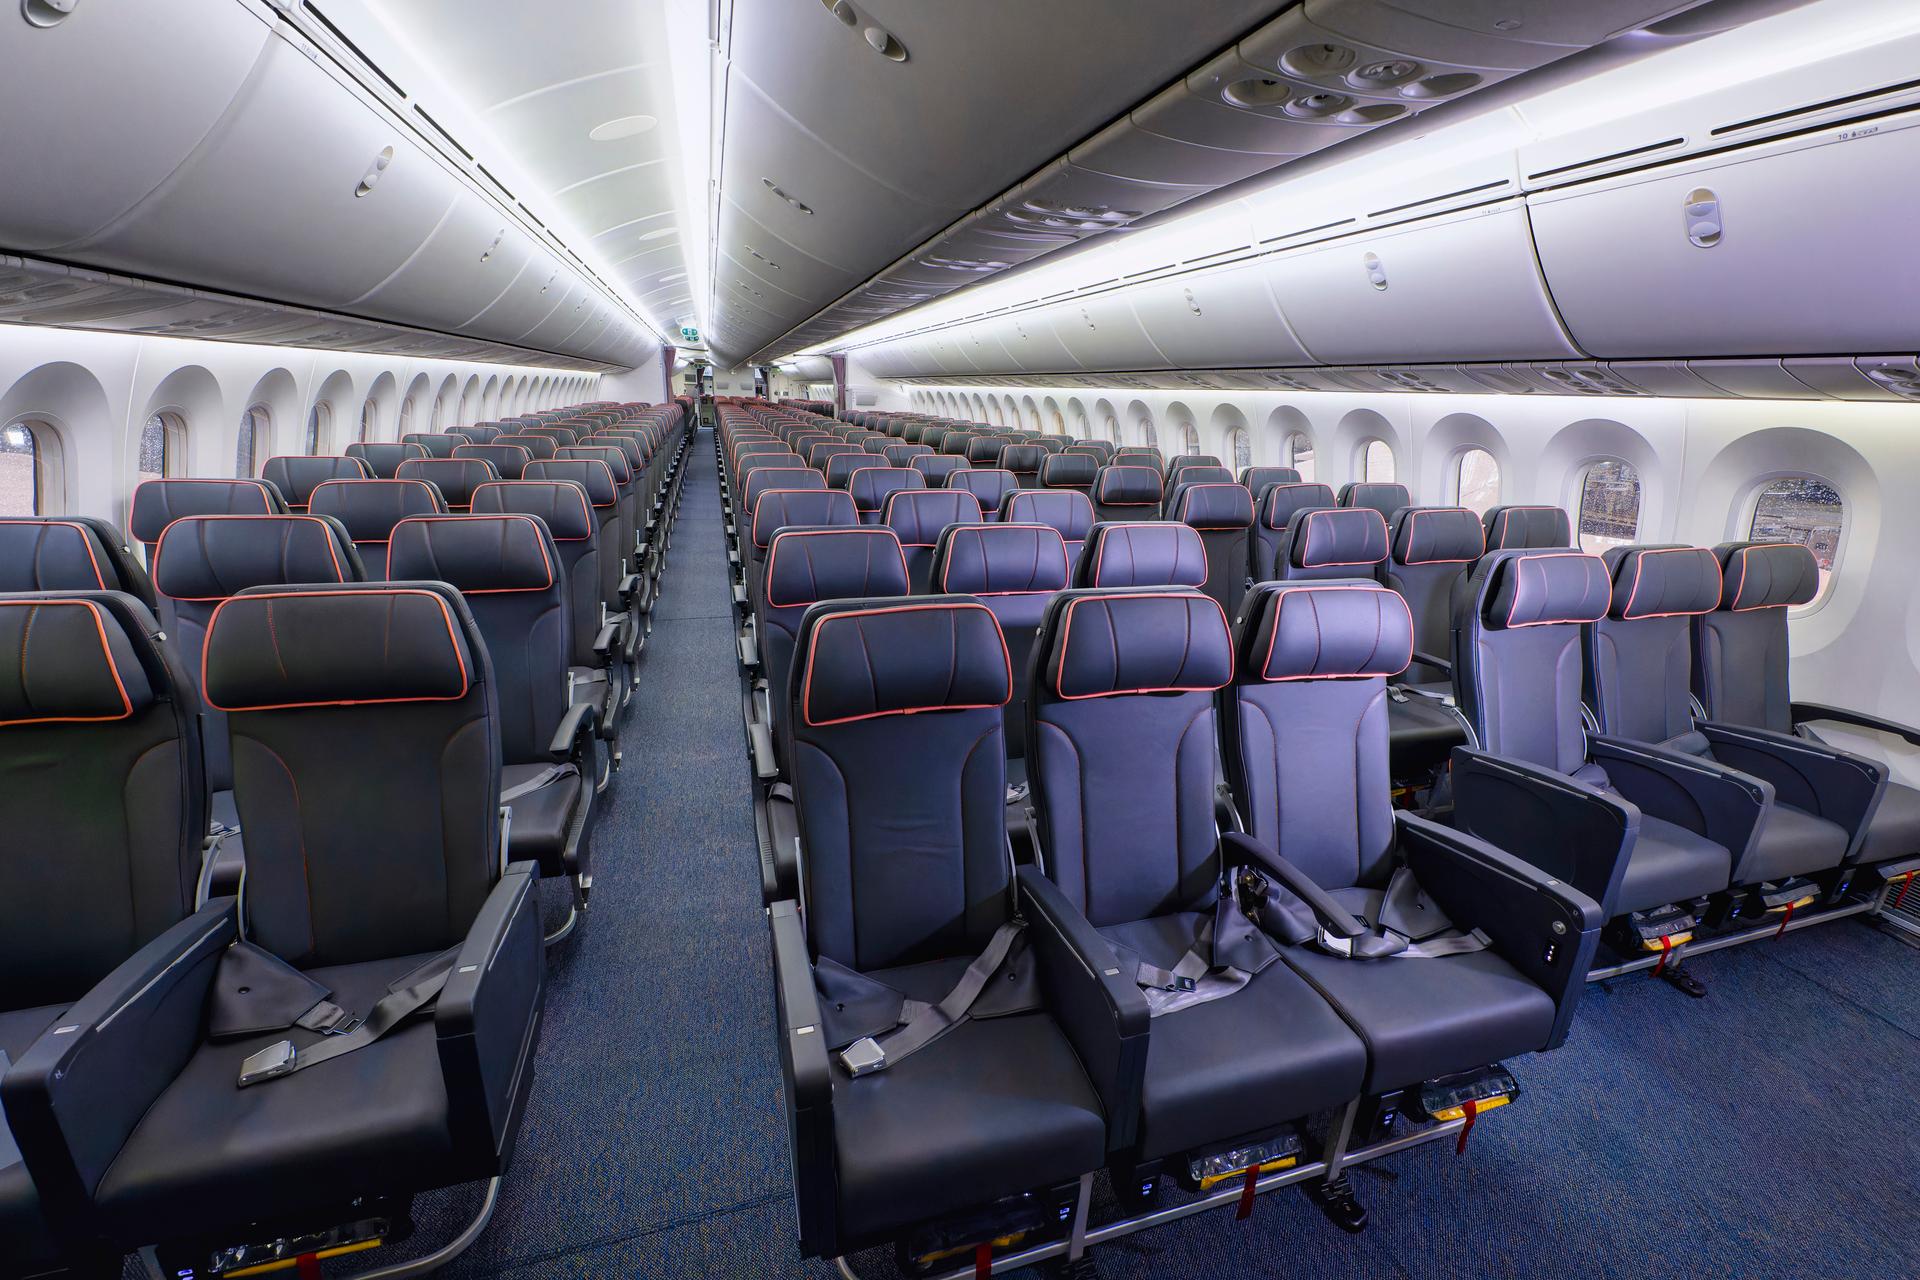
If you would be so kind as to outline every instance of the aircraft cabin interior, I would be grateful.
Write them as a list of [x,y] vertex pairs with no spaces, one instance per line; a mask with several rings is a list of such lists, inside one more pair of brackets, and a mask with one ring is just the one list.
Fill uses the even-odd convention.
[[1872,1280],[1919,1275],[1920,795],[1920,4],[1896,0],[5,0],[0,20],[0,1280],[577,1280],[589,1278]]

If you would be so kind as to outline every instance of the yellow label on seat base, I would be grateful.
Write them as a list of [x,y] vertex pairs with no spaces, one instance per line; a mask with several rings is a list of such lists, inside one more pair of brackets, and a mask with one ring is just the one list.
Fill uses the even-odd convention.
[[[1483,1100],[1475,1100],[1477,1114],[1483,1114],[1490,1110],[1506,1105],[1512,1101],[1512,1095],[1500,1094]],[[1465,1118],[1465,1109],[1463,1105],[1441,1109],[1431,1114],[1430,1119],[1441,1122]]]
[[[238,1280],[242,1277],[253,1276],[292,1269],[298,1266],[298,1255],[224,1273],[222,1280]],[[385,1243],[381,1237],[368,1240],[316,1250],[314,1256],[321,1261],[381,1247]]]

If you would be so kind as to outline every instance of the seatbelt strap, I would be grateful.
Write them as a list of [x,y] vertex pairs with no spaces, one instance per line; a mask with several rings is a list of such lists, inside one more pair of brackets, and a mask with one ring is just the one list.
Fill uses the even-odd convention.
[[243,1063],[238,1081],[240,1088],[279,1078],[356,1051],[374,1043],[437,998],[453,970],[457,948],[438,956],[419,980],[382,998],[354,1029],[343,1034],[332,1035],[304,1049],[296,1050],[290,1040],[280,1042],[249,1056]]
[[499,798],[501,804],[508,804],[517,799],[542,789],[575,768],[570,764],[550,764],[541,773],[502,792]]
[[1005,962],[1026,928],[1026,920],[1017,916],[1000,925],[984,950],[971,964],[955,986],[936,1004],[918,1006],[899,1027],[878,1037],[866,1037],[847,1046],[838,1055],[843,1067],[855,1078],[887,1069],[930,1043],[966,1020],[972,1007]]

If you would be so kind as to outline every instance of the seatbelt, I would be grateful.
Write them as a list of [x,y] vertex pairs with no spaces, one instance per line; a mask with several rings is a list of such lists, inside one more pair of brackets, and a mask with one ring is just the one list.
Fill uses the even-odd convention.
[[1242,896],[1257,899],[1257,910],[1250,912],[1269,933],[1290,944],[1311,942],[1325,953],[1347,959],[1438,958],[1481,951],[1491,945],[1491,938],[1482,930],[1460,931],[1420,889],[1409,867],[1401,866],[1392,873],[1373,922],[1354,914],[1353,918],[1367,930],[1351,938],[1330,931],[1315,912],[1288,887],[1253,867],[1244,867],[1236,884]]
[[453,970],[459,948],[452,948],[435,958],[420,970],[424,975],[408,986],[385,996],[360,1020],[343,1033],[331,1034],[313,1045],[296,1050],[291,1040],[284,1040],[248,1056],[243,1062],[237,1084],[242,1088],[291,1074],[362,1049],[382,1038],[437,998]]
[[514,800],[542,789],[575,769],[571,763],[548,765],[541,773],[502,792],[499,798],[501,804],[509,804]]
[[967,1020],[975,1003],[1006,962],[1027,927],[1025,919],[1017,915],[999,926],[984,951],[971,962],[964,974],[944,998],[934,1005],[905,1002],[902,1024],[883,1035],[863,1037],[838,1052],[841,1065],[855,1078],[885,1070],[931,1043]]
[[1150,1018],[1157,1018],[1192,1007],[1221,999],[1240,991],[1250,982],[1254,972],[1225,961],[1215,948],[1217,911],[1224,910],[1240,915],[1239,906],[1229,895],[1223,895],[1213,914],[1207,915],[1198,926],[1192,946],[1170,970],[1140,960],[1134,978],[1149,1007]]

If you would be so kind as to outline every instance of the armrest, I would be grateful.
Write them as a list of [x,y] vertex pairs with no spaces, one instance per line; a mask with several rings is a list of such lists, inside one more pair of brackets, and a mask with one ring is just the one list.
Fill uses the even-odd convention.
[[1725,847],[1732,856],[1732,866],[1739,866],[1761,828],[1765,813],[1774,800],[1774,788],[1763,780],[1740,772],[1710,759],[1703,759],[1661,746],[1596,734],[1589,738],[1589,758],[1604,768],[1612,785],[1644,812],[1697,833]]
[[624,573],[620,579],[617,590],[619,598],[623,604],[631,600],[637,591],[639,586],[638,575],[631,573]]
[[1791,706],[1791,718],[1795,726],[1812,722],[1830,722],[1873,731],[1901,738],[1910,745],[1920,746],[1920,729],[1867,713],[1820,704],[1795,702]]
[[739,658],[742,667],[751,672],[760,669],[761,661],[756,638],[750,626],[741,631],[737,638],[737,643]]
[[173,1081],[202,1043],[206,1001],[223,953],[238,937],[237,899],[225,897],[213,900],[148,943],[99,982],[26,1050],[0,1084],[9,1126],[32,1172],[49,1222],[61,1236],[75,1235],[96,1186],[147,1109]]
[[1396,817],[1399,846],[1420,885],[1458,927],[1486,932],[1499,954],[1553,999],[1556,1011],[1552,1032],[1542,1049],[1557,1047],[1567,1035],[1606,917],[1600,905],[1588,895],[1532,865],[1475,838],[1401,811]]
[[1707,739],[1717,760],[1772,783],[1777,801],[1812,812],[1841,826],[1850,836],[1848,858],[1852,857],[1885,788],[1887,767],[1877,761],[1789,734],[1715,722],[1700,722],[1696,727]]
[[1453,668],[1452,660],[1414,649],[1412,653],[1412,662],[1435,668],[1451,676]]
[[587,772],[586,765],[593,749],[598,721],[598,708],[590,700],[570,704],[558,725],[548,749],[548,756],[556,763],[572,762],[582,765],[583,774]]
[[600,628],[592,643],[592,650],[605,666],[613,661],[614,647],[620,633],[620,624],[616,621],[609,621]]
[[504,1169],[529,1085],[543,1002],[545,951],[534,885],[539,875],[533,862],[513,862],[489,894],[463,942],[434,1011],[434,1028],[448,1095],[455,1142]]
[[1368,933],[1366,926],[1343,908],[1309,876],[1255,838],[1240,832],[1225,832],[1219,837],[1223,859],[1228,866],[1249,866],[1276,880],[1308,906],[1323,929],[1336,937],[1352,939]]
[[1455,796],[1453,825],[1573,886],[1611,912],[1640,821],[1637,807],[1559,772],[1523,761],[1457,746],[1451,755]]
[[1123,974],[1110,947],[1053,882],[1030,864],[1016,869],[1021,905],[1029,922],[1028,943],[1049,1008],[1066,1035],[1099,1094],[1108,1119],[1110,1149],[1123,1150],[1136,1142],[1150,1025],[1150,1010],[1137,985]]
[[780,1043],[801,1250],[805,1256],[832,1256],[838,1253],[835,1205],[834,1121],[832,1107],[832,1073],[814,984],[810,954],[796,902],[786,901],[773,904],[768,911]]

